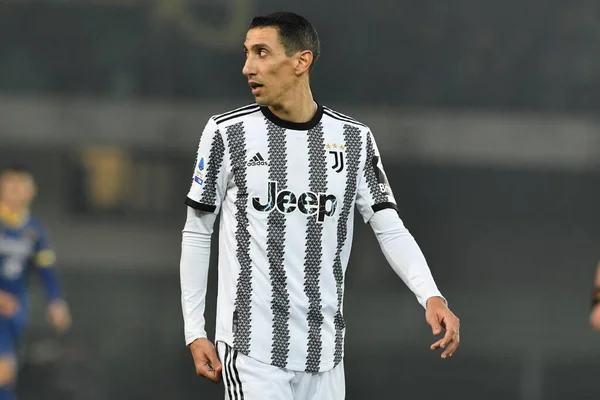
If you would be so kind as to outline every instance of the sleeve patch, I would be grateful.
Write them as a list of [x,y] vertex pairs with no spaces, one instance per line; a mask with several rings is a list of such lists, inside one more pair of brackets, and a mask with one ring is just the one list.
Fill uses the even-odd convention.
[[35,264],[39,267],[50,267],[54,265],[56,261],[56,256],[54,252],[55,251],[49,250],[40,250],[35,257]]

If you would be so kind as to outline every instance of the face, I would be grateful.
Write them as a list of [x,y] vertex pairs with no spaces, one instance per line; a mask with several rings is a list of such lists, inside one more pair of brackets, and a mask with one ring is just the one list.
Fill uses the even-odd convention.
[[273,106],[281,103],[286,93],[290,92],[299,82],[299,72],[303,73],[302,52],[288,57],[283,46],[279,41],[277,28],[255,28],[248,31],[244,45],[244,49],[246,56],[246,61],[242,72],[247,78],[258,105]]
[[18,209],[28,207],[35,195],[35,185],[33,179],[30,174],[26,173],[6,172],[0,176],[0,201],[12,208]]

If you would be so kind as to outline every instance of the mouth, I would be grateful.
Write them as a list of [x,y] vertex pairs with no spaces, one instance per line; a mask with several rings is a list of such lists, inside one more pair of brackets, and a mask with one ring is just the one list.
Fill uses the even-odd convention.
[[263,86],[264,85],[257,83],[259,82],[250,81],[249,84],[252,90],[252,94],[255,95],[259,94]]

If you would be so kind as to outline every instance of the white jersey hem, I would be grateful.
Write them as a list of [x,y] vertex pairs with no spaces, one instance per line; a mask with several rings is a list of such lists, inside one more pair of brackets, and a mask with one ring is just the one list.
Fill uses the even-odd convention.
[[[240,350],[235,349],[234,342],[232,335],[228,333],[217,332],[215,336],[215,347],[218,342],[222,342],[226,344],[237,351]],[[333,359],[325,362],[321,362],[319,371],[317,372],[320,373],[327,372],[334,369],[336,365]],[[295,372],[306,372],[306,364],[301,365],[299,364],[289,363],[283,370]],[[260,358],[255,357],[251,351],[249,354],[240,351],[240,353],[261,363],[269,365],[273,365],[271,360],[267,360]],[[339,364],[343,363],[344,355],[343,353]]]

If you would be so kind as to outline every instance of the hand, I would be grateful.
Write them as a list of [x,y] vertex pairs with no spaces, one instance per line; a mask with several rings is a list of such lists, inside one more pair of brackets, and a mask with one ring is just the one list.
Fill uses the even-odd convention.
[[69,330],[71,323],[71,318],[70,311],[68,305],[64,301],[60,300],[56,300],[48,304],[47,309],[48,319],[58,334],[62,334]]
[[5,291],[0,290],[0,315],[7,317],[12,317],[18,313],[19,309],[19,303],[17,297],[10,293]]
[[208,339],[201,338],[196,340],[189,345],[195,366],[197,375],[205,377],[216,383],[220,382],[221,378],[222,365],[218,358],[216,350],[214,346]]
[[439,297],[433,297],[427,300],[426,309],[426,320],[432,328],[432,332],[436,336],[445,330],[444,337],[431,345],[431,351],[440,348],[445,349],[441,356],[444,359],[453,355],[459,345],[460,339],[460,321],[449,309],[443,300]]
[[598,304],[593,307],[590,317],[590,322],[592,326],[595,330],[600,331],[600,304]]

